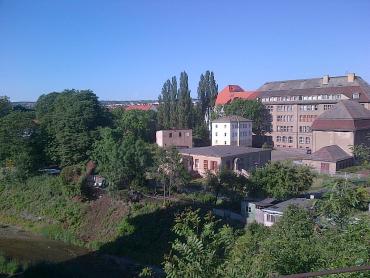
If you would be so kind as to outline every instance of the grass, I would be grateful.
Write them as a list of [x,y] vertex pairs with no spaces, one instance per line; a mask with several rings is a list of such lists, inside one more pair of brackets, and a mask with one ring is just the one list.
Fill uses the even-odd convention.
[[13,275],[17,273],[22,272],[28,267],[28,265],[23,263],[23,264],[13,259],[9,259],[2,254],[0,252],[0,274],[2,274]]

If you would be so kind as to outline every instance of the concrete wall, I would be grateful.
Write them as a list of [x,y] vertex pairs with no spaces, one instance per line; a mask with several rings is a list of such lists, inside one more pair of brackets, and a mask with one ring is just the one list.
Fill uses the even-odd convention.
[[231,143],[231,138],[230,134],[231,130],[231,124],[229,123],[212,123],[212,145],[230,145]]
[[168,146],[184,147],[191,148],[192,146],[192,130],[190,129],[185,129],[181,130],[161,130],[156,132],[156,143],[161,147],[170,147]]
[[347,132],[325,131],[313,131],[313,149],[312,151],[314,152],[318,150],[323,147],[331,145],[337,145],[350,155],[352,155],[352,151],[350,149],[350,145],[354,145],[354,133],[352,132]]

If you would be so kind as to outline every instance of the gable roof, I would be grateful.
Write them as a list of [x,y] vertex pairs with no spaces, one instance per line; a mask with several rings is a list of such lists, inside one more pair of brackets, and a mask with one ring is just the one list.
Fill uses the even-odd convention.
[[293,198],[288,200],[287,200],[269,207],[262,210],[264,211],[277,213],[282,214],[290,205],[294,205],[299,207],[309,209],[312,205],[314,201],[315,200],[303,198]]
[[353,131],[362,129],[366,129],[370,128],[370,111],[357,102],[349,100],[344,100],[339,102],[330,109],[326,111],[320,115],[316,118],[312,125],[312,130],[319,130],[342,131]]
[[322,148],[321,148],[312,154],[307,160],[321,161],[330,162],[336,162],[352,158],[352,156],[348,155],[344,150],[337,145],[329,145],[331,146],[326,146]]
[[227,116],[221,117],[217,119],[212,121],[212,123],[222,123],[239,122],[246,122],[244,121],[252,122],[252,120],[244,118],[244,117],[239,116],[235,115],[230,115],[232,116]]
[[217,146],[197,147],[194,148],[180,149],[179,152],[184,155],[196,155],[212,157],[226,157],[233,156],[242,155],[250,153],[272,151],[270,150],[264,150],[257,148],[246,147],[238,146],[222,145]]
[[246,91],[238,85],[227,85],[223,90],[218,93],[215,104],[218,105],[223,105],[231,102],[232,100],[237,99],[256,99],[259,93],[254,91]]

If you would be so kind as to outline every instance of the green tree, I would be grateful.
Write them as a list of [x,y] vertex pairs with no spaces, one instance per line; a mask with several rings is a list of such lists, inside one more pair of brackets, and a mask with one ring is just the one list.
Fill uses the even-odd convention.
[[8,97],[6,96],[0,96],[0,117],[2,117],[6,115],[11,112],[12,108],[12,105]]
[[203,218],[199,214],[199,210],[194,211],[189,209],[176,216],[173,230],[177,237],[172,243],[170,254],[165,258],[164,267],[167,277],[171,277],[175,278],[180,277],[186,278],[195,277],[199,278],[218,277],[221,271],[220,266],[230,250],[231,244],[234,239],[233,230],[227,226],[220,226],[219,222],[214,220],[210,213]]
[[47,147],[46,151],[51,160],[63,166],[78,164],[87,160],[92,147],[92,145],[98,134],[97,129],[100,126],[106,126],[109,122],[109,118],[107,112],[100,104],[95,94],[88,90],[79,91],[77,90],[66,90],[61,93],[53,93],[41,96],[37,102],[36,107],[36,112],[37,118],[47,135]]
[[354,145],[350,146],[351,152],[352,150],[353,155],[357,161],[361,164],[368,165],[370,157],[370,147],[369,147],[364,144],[360,144],[358,145]]
[[226,115],[236,115],[244,117],[253,121],[253,132],[258,135],[263,135],[267,132],[271,131],[272,118],[270,113],[264,105],[260,101],[256,100],[249,100],[237,99],[232,102],[224,106],[224,111]]
[[240,199],[246,195],[247,185],[247,180],[244,176],[238,175],[232,171],[226,169],[222,169],[216,173],[208,172],[206,176],[206,187],[212,190],[216,197],[215,201],[216,203],[218,198],[221,194],[228,197],[234,201],[240,201]]
[[188,76],[186,72],[185,71],[180,74],[180,85],[178,93],[178,127],[181,128],[186,128],[184,129],[192,128],[192,119],[193,107],[192,100],[190,95],[190,91],[188,85]]
[[357,188],[351,183],[345,180],[337,180],[330,185],[329,192],[326,193],[323,199],[317,201],[317,206],[319,213],[327,219],[328,219],[329,223],[336,225],[342,229],[348,224],[356,209],[363,209],[367,206],[369,199],[368,193],[361,188]]
[[164,202],[166,201],[166,196],[171,197],[171,190],[175,189],[178,190],[189,182],[190,177],[183,164],[181,156],[175,147],[166,149],[164,148],[158,148],[154,160],[154,168],[152,172],[154,176],[163,186]]
[[167,80],[163,85],[161,94],[158,99],[159,104],[158,109],[158,124],[160,129],[170,129],[171,127],[171,95],[172,85],[170,80]]
[[178,128],[179,124],[178,111],[178,96],[177,81],[176,76],[173,76],[171,80],[170,93],[170,115],[169,113],[170,121],[170,128]]
[[202,119],[202,123],[205,119],[206,123],[207,128],[208,127],[211,119],[211,113],[215,104],[215,100],[216,100],[218,93],[218,86],[215,80],[214,73],[208,70],[203,74],[201,74],[197,92],[198,92],[198,98],[200,102],[200,107]]
[[251,195],[267,195],[279,199],[284,199],[296,196],[310,188],[312,184],[315,175],[308,166],[300,165],[295,165],[290,162],[282,162],[278,161],[269,163],[263,167],[255,169],[252,173],[250,179],[250,189]]
[[97,169],[100,174],[106,178],[110,185],[114,188],[119,188],[123,185],[134,186],[140,186],[144,185],[145,179],[145,173],[151,165],[151,155],[148,145],[140,139],[136,139],[131,135],[129,134],[122,138],[121,132],[117,130],[113,130],[109,128],[105,128],[101,130],[101,139],[95,143],[92,157],[97,163]]
[[40,147],[40,131],[38,126],[34,120],[35,116],[33,112],[12,112],[0,118],[0,164],[10,170],[16,177],[23,178],[28,176],[37,169],[41,162],[42,157],[40,155],[41,152]]
[[156,111],[147,111],[133,110],[125,111],[119,108],[112,110],[112,113],[114,118],[115,126],[121,131],[123,135],[132,134],[136,138],[141,139],[147,142],[151,142],[151,143],[155,142],[156,122]]

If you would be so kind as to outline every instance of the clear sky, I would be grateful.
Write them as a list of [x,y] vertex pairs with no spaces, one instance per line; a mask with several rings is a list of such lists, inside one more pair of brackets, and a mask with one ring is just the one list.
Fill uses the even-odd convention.
[[200,74],[208,69],[214,71],[220,89],[229,84],[239,84],[245,89],[256,89],[266,81],[319,77],[323,75],[343,75],[347,72],[354,72],[370,82],[370,0],[297,1],[273,0],[269,1],[225,0],[68,0],[0,0],[0,95],[8,95],[13,101],[36,100],[40,94],[71,88],[80,89],[92,89],[102,100],[156,99],[165,80],[184,70],[188,73],[192,95],[195,96]]

